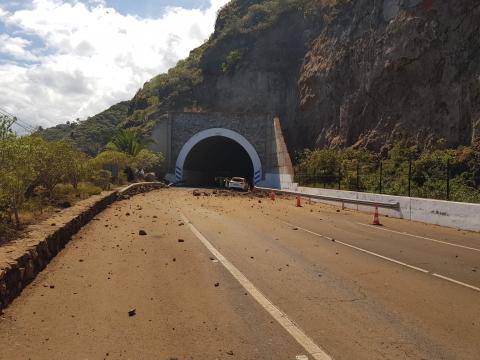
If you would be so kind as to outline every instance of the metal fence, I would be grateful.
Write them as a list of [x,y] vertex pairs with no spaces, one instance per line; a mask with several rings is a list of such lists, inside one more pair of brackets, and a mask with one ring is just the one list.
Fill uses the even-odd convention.
[[480,203],[480,189],[477,184],[472,173],[464,172],[459,174],[457,170],[452,168],[449,162],[435,164],[429,169],[417,168],[414,161],[408,161],[399,163],[389,160],[365,163],[360,161],[353,160],[345,162],[336,168],[320,168],[307,172],[296,172],[295,181],[301,186],[362,192],[368,192],[392,195],[477,203]]

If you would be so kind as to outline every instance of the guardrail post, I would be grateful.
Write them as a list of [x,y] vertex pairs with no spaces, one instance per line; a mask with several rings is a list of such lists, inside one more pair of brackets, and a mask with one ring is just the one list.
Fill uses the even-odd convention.
[[382,194],[382,188],[383,172],[383,163],[381,159],[380,162],[380,166],[379,173],[380,171],[379,178],[379,193]]
[[450,159],[447,159],[446,172],[446,200],[449,201],[450,199]]
[[338,190],[341,190],[341,166],[339,166],[338,173]]
[[357,159],[356,168],[356,191],[359,192],[359,162]]
[[411,197],[411,184],[412,168],[412,161],[413,160],[409,159],[409,163],[408,178],[408,197]]

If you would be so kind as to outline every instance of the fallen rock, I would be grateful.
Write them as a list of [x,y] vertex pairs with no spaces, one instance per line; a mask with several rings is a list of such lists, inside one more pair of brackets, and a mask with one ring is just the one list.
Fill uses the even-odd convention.
[[216,287],[219,287],[220,284],[217,282],[213,285]]
[[147,235],[146,231],[144,230],[139,230],[139,234],[140,236],[144,236]]
[[178,242],[181,243],[185,242],[185,240],[183,239],[178,239]]
[[133,308],[129,310],[128,313],[129,316],[132,317],[136,315],[136,310],[137,309]]

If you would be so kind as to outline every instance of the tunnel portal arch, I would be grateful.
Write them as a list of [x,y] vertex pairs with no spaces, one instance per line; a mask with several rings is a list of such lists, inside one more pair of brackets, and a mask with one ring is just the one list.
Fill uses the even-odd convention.
[[198,132],[192,136],[183,146],[176,160],[175,173],[175,177],[176,181],[183,181],[184,179],[186,162],[189,155],[192,150],[203,141],[209,139],[209,138],[222,137],[232,140],[243,148],[250,158],[253,168],[253,181],[255,185],[260,182],[262,178],[262,167],[259,155],[252,144],[242,135],[234,131],[224,128],[212,128]]

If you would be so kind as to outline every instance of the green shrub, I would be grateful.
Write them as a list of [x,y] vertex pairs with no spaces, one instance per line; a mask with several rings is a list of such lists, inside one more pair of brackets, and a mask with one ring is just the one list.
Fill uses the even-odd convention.
[[53,191],[53,198],[58,199],[64,198],[77,193],[77,190],[70,184],[59,184],[57,185],[56,185]]
[[[410,191],[411,196],[440,199],[447,199],[447,168],[450,181],[449,200],[472,202],[480,202],[480,183],[478,171],[478,166],[480,155],[471,148],[465,147],[454,149],[425,151],[421,152],[416,147],[403,147],[397,144],[391,148],[387,155],[382,158],[371,152],[364,150],[345,149],[335,150],[330,149],[306,150],[299,155],[295,168],[295,174],[298,182],[307,186],[336,188],[340,185],[341,189],[384,193],[394,195],[409,195],[409,174],[411,166]],[[341,177],[339,185],[339,174]]]
[[225,73],[233,73],[237,65],[241,60],[243,56],[243,51],[236,49],[238,50],[233,50],[228,53],[226,57],[224,62],[222,64],[222,71]]
[[78,193],[83,197],[88,197],[93,195],[97,195],[101,193],[103,188],[91,183],[87,182],[81,182],[78,186]]
[[146,172],[156,172],[162,167],[164,160],[163,154],[153,152],[147,149],[143,149],[137,154],[133,160],[133,164],[138,170],[142,169]]
[[112,176],[111,172],[107,170],[101,169],[95,172],[92,177],[91,180],[94,186],[98,187],[101,189],[105,190],[109,190],[110,188],[110,184]]

